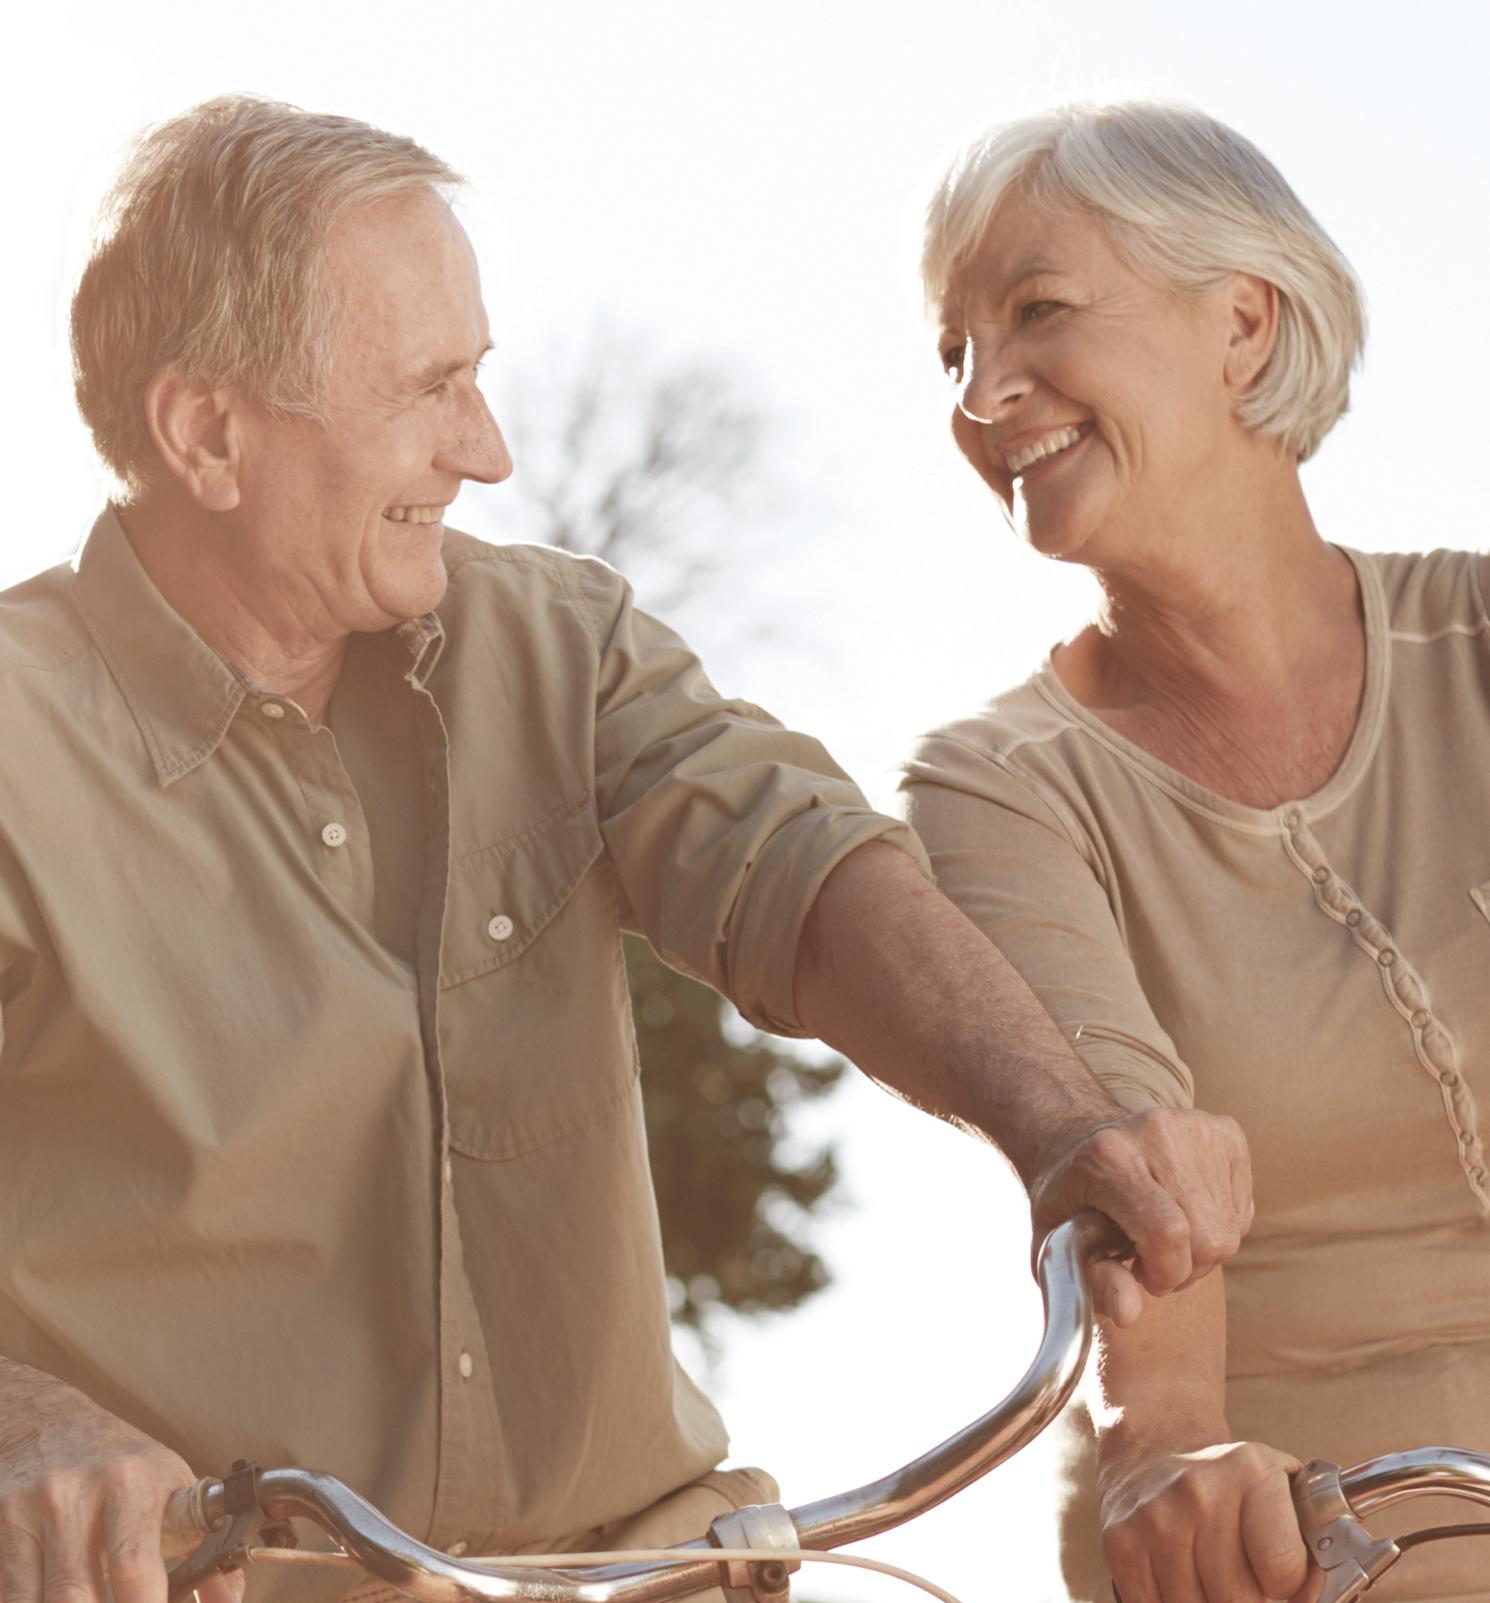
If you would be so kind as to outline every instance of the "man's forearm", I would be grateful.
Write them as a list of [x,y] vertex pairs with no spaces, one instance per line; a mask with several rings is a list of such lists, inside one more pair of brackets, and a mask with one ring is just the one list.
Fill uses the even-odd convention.
[[984,1135],[1001,1147],[1029,1187],[1055,1152],[1098,1124],[1121,1117],[1019,975],[974,925],[923,878],[907,856],[877,841],[850,854],[829,877],[806,923],[796,971],[797,1013],[807,1027],[878,1081],[919,1107]]
[[1232,1120],[1190,1110],[1157,1109],[1127,1115],[1102,1090],[1017,973],[968,919],[921,877],[910,860],[888,845],[870,842],[841,861],[824,884],[804,928],[795,974],[797,1011],[804,1024],[878,1081],[917,1105],[990,1138],[1008,1155],[1030,1193],[1037,1235],[1082,1209],[1099,1208],[1118,1222],[1135,1247],[1134,1271],[1109,1263],[1092,1270],[1097,1308],[1125,1326],[1140,1315],[1139,1285],[1160,1294],[1186,1285],[1234,1253],[1251,1218],[1250,1171],[1244,1138]]

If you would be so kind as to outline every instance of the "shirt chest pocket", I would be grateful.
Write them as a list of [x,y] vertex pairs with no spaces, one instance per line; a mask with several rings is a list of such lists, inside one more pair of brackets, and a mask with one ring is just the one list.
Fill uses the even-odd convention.
[[617,907],[589,794],[551,811],[517,834],[455,859],[450,877],[441,960],[439,1033],[453,1147],[469,1156],[494,1160],[521,1158],[601,1119],[626,1096],[637,1073]]

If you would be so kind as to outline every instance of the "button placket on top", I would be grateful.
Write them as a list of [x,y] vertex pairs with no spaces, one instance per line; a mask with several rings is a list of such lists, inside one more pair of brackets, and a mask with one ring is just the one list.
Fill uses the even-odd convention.
[[427,1541],[447,1549],[456,1542],[476,1542],[478,1550],[495,1544],[504,1521],[500,1423],[483,1333],[465,1268],[449,1158],[449,1119],[438,1033],[439,975],[450,866],[450,811],[448,745],[443,716],[416,670],[409,680],[420,702],[421,759],[428,777],[428,822],[417,948],[418,991],[421,1028],[438,1148],[431,1155],[438,1178],[438,1344],[440,1368],[439,1441],[435,1492]]
[[1490,1215],[1490,1177],[1478,1128],[1477,1105],[1460,1072],[1458,1046],[1454,1036],[1436,1016],[1426,984],[1401,951],[1390,931],[1363,905],[1357,893],[1331,869],[1322,846],[1297,808],[1283,814],[1285,854],[1308,882],[1316,905],[1332,920],[1346,929],[1361,952],[1373,961],[1388,1001],[1407,1025],[1418,1063],[1437,1083],[1445,1116],[1455,1138],[1456,1158],[1481,1210]]
[[311,860],[323,884],[364,927],[371,927],[373,911],[373,866],[369,833],[361,802],[339,754],[332,730],[323,726],[312,727],[301,715],[287,714],[280,724],[275,737],[283,736],[285,752],[303,796]]

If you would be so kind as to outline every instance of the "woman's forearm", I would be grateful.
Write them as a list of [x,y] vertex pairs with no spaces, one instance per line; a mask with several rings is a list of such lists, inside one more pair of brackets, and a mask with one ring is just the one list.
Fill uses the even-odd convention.
[[1152,1450],[1187,1451],[1230,1439],[1225,1408],[1225,1311],[1222,1272],[1217,1272],[1169,1297],[1151,1301],[1143,1316],[1133,1327],[1121,1330],[1103,1321],[1097,1332],[1097,1373],[1101,1402],[1094,1415],[1100,1454],[1104,1459]]
[[1225,1409],[1225,1308],[1219,1272],[1150,1308],[1131,1330],[1102,1330],[1098,1365],[1102,1402],[1096,1419],[1099,1520],[1104,1561],[1121,1596],[1143,1603],[1231,1603],[1235,1599],[1292,1598],[1304,1583],[1308,1557],[1294,1513],[1289,1478],[1300,1466],[1291,1455],[1263,1443],[1232,1441]]

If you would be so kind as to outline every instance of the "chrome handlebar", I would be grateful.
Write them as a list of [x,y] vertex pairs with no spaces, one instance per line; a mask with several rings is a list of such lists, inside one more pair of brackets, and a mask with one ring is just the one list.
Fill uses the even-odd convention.
[[[163,1545],[181,1551],[205,1537],[170,1577],[171,1597],[181,1598],[212,1571],[236,1567],[265,1548],[294,1546],[289,1519],[306,1518],[340,1541],[345,1559],[421,1603],[662,1603],[723,1584],[730,1603],[786,1603],[792,1550],[827,1551],[888,1531],[946,1500],[1022,1449],[1051,1423],[1075,1389],[1089,1354],[1093,1313],[1087,1270],[1127,1245],[1114,1225],[1100,1214],[1086,1213],[1053,1230],[1040,1251],[1037,1267],[1046,1325],[1036,1357],[1011,1393],[987,1414],[916,1460],[856,1490],[788,1510],[776,1504],[734,1511],[716,1520],[707,1538],[679,1545],[673,1563],[627,1562],[586,1569],[535,1569],[452,1557],[413,1539],[335,1477],[299,1469],[260,1470],[241,1464],[224,1480],[205,1480],[172,1498]],[[1490,1525],[1446,1528],[1392,1541],[1374,1539],[1359,1518],[1411,1496],[1434,1492],[1490,1505],[1490,1457],[1455,1449],[1431,1448],[1380,1457],[1346,1471],[1318,1460],[1305,1467],[1294,1484],[1295,1506],[1312,1557],[1327,1575],[1319,1603],[1346,1603],[1362,1593],[1416,1541],[1448,1534],[1490,1533]],[[726,1555],[747,1548],[752,1556],[742,1563]]]
[[[1121,1251],[1126,1242],[1110,1220],[1088,1212],[1053,1230],[1041,1248],[1036,1269],[1045,1309],[1045,1331],[1035,1358],[1012,1392],[989,1413],[908,1465],[850,1492],[787,1511],[777,1505],[725,1515],[704,1539],[679,1546],[680,1556],[699,1551],[699,1558],[670,1564],[620,1564],[584,1571],[535,1571],[453,1558],[413,1539],[337,1479],[308,1470],[239,1468],[223,1481],[205,1481],[177,1496],[174,1519],[208,1538],[171,1576],[172,1597],[182,1596],[208,1573],[243,1562],[257,1527],[270,1520],[281,1545],[292,1539],[282,1522],[307,1517],[341,1542],[346,1553],[370,1574],[424,1603],[454,1603],[468,1599],[533,1603],[658,1603],[720,1585],[722,1568],[732,1595],[767,1600],[785,1597],[788,1564],[770,1561],[770,1548],[829,1550],[887,1531],[952,1496],[1027,1445],[1056,1417],[1078,1383],[1090,1346],[1093,1311],[1086,1273],[1089,1263]],[[704,1556],[737,1545],[761,1549],[762,1562],[739,1565]]]

